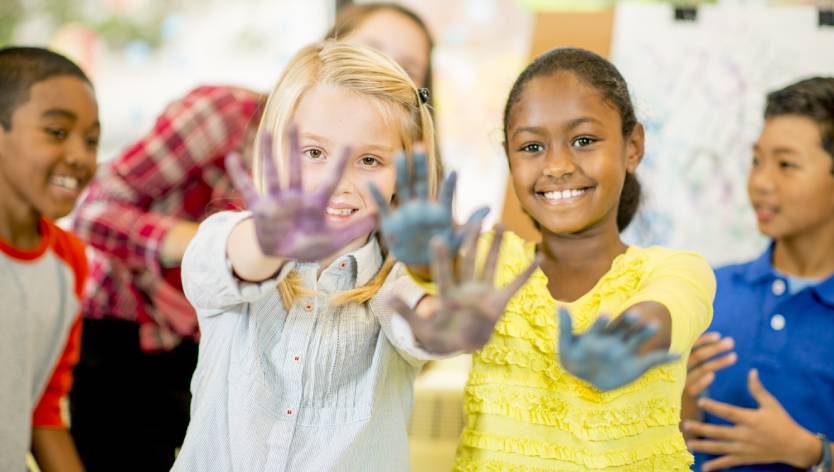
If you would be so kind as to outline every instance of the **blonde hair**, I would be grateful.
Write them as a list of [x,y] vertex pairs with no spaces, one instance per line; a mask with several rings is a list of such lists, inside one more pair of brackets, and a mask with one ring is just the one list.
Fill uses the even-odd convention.
[[[428,106],[422,103],[415,86],[405,71],[395,62],[373,49],[326,40],[306,47],[299,51],[289,63],[268,98],[258,132],[259,136],[270,132],[273,136],[273,155],[279,168],[285,168],[285,139],[293,114],[304,93],[319,85],[342,87],[373,103],[380,113],[386,125],[397,129],[403,149],[409,159],[416,143],[421,142],[425,147],[428,166],[428,187],[430,196],[435,196],[443,171],[441,162],[436,154],[433,122]],[[385,259],[379,271],[366,285],[333,295],[330,302],[336,305],[367,302],[378,292],[394,265],[394,261],[380,241]],[[293,271],[277,285],[286,310],[290,308],[299,296],[309,295],[298,272]],[[253,179],[259,191],[264,189],[264,173],[258,159],[253,159]],[[254,155],[261,156],[262,140],[256,139]],[[281,172],[282,177],[288,172]]]

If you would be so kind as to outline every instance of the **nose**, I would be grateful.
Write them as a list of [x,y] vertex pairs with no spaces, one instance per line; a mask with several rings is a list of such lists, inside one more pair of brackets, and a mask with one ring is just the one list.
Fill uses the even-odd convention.
[[547,152],[545,160],[545,165],[543,171],[542,170],[543,175],[558,178],[565,176],[570,175],[576,171],[576,166],[573,157],[569,151],[560,147],[551,147]]
[[69,140],[65,155],[65,162],[70,166],[74,168],[89,168],[96,166],[97,154],[97,146],[91,146],[83,136],[77,136]]
[[776,188],[776,186],[772,167],[765,162],[761,162],[756,165],[752,165],[748,178],[748,186],[751,194],[760,194],[760,195],[772,193]]

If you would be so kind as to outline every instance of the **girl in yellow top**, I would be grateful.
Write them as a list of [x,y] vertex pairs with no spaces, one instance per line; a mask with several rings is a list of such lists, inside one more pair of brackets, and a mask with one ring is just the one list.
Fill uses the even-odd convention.
[[[710,323],[715,284],[710,266],[697,254],[658,247],[642,248],[624,245],[619,233],[630,223],[639,203],[640,187],[634,174],[643,154],[643,128],[636,120],[625,81],[612,64],[593,53],[577,49],[555,49],[538,58],[521,73],[509,96],[504,115],[505,146],[515,189],[523,207],[542,232],[542,243],[535,245],[499,231],[481,237],[483,269],[476,271],[474,238],[467,244],[452,228],[450,205],[453,182],[447,182],[439,202],[424,199],[420,172],[413,172],[412,189],[397,188],[412,200],[382,215],[381,229],[391,251],[419,274],[426,275],[428,264],[439,295],[422,299],[415,312],[398,306],[421,344],[433,351],[474,350],[473,365],[465,391],[466,423],[457,455],[456,470],[687,471],[693,460],[678,429],[681,394],[686,374],[686,359],[694,341]],[[456,254],[462,244],[462,255],[452,272],[448,253]],[[512,296],[529,272],[529,280]]]

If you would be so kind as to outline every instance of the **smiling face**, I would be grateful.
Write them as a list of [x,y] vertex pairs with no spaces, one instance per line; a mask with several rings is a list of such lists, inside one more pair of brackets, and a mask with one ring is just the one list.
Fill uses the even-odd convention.
[[75,76],[57,76],[37,83],[31,87],[29,100],[18,107],[12,115],[11,126],[8,130],[0,126],[0,205],[6,213],[42,215],[54,220],[70,213],[83,189],[94,176],[96,168],[96,156],[100,131],[97,103],[91,85]]
[[377,214],[377,208],[369,190],[369,185],[372,181],[379,189],[382,195],[390,202],[395,191],[396,169],[394,153],[403,147],[398,132],[384,120],[379,108],[371,99],[359,95],[343,87],[324,85],[316,85],[301,97],[292,120],[300,135],[300,145],[303,155],[303,167],[304,189],[310,191],[318,189],[332,171],[337,161],[343,154],[345,149],[350,148],[348,163],[343,176],[331,197],[327,210],[327,218],[333,226],[344,225],[368,215]]
[[781,115],[767,119],[762,132],[754,146],[752,166],[748,178],[748,195],[756,214],[760,231],[766,235],[777,240],[811,233],[834,224],[834,176],[832,172],[833,159],[823,148],[819,126],[812,119],[795,115]]
[[603,228],[617,232],[616,217],[626,172],[634,172],[642,157],[643,149],[643,130],[638,124],[627,140],[622,133],[622,122],[618,111],[593,87],[580,80],[571,72],[560,72],[536,77],[527,83],[518,101],[514,104],[507,123],[507,151],[514,187],[523,208],[540,225],[543,232],[562,235],[581,233],[597,228]]

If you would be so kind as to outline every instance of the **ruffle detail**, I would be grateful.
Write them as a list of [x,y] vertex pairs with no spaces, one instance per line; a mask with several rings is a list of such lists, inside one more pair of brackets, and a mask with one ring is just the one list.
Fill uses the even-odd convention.
[[[693,462],[691,454],[682,452],[664,456],[656,457],[635,463],[617,467],[606,467],[600,470],[608,472],[690,472]],[[494,460],[479,460],[479,461],[463,459],[459,455],[454,466],[454,472],[552,472],[556,467],[543,468],[527,466],[522,466]],[[576,465],[567,470],[576,471],[587,471],[588,467]]]
[[[687,470],[693,462],[693,458],[680,435],[669,437],[665,440],[658,440],[642,443],[637,447],[604,451],[592,451],[582,448],[562,446],[548,441],[509,437],[485,432],[479,432],[466,429],[462,434],[461,447],[503,452],[566,462],[576,464],[583,468],[593,470],[666,471]],[[459,450],[456,470],[513,470],[505,468],[503,463],[494,462],[503,467],[497,469],[486,468],[486,464],[477,460],[468,461]]]
[[[487,384],[501,384],[510,389],[516,386],[546,389],[552,392],[558,392],[561,397],[576,397],[593,403],[607,403],[623,396],[631,394],[658,383],[675,383],[678,377],[685,374],[681,372],[674,373],[682,368],[677,364],[665,365],[650,369],[635,381],[623,387],[609,391],[600,391],[589,383],[572,375],[561,368],[561,364],[556,359],[556,354],[546,355],[527,349],[503,346],[492,341],[481,351],[474,354],[473,368],[469,375],[468,386]],[[511,367],[515,368],[510,375],[501,375],[489,366]]]
[[662,397],[635,402],[623,407],[598,406],[586,408],[564,400],[541,390],[530,390],[524,391],[497,384],[475,387],[467,387],[464,407],[467,415],[485,414],[502,416],[526,423],[552,426],[562,431],[566,431],[583,440],[594,441],[619,439],[638,435],[650,428],[678,425],[680,418],[679,404]]

